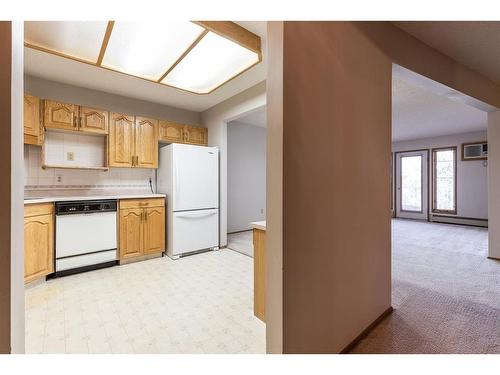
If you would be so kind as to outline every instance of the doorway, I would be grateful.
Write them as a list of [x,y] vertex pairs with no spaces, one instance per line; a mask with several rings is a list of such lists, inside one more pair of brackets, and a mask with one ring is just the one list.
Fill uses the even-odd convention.
[[396,153],[396,217],[411,219],[428,220],[428,214],[428,150],[420,150],[416,151],[400,152]]
[[227,123],[227,200],[228,204],[227,221],[228,248],[253,258],[253,227],[252,223],[265,221],[266,193],[266,107],[262,106]]

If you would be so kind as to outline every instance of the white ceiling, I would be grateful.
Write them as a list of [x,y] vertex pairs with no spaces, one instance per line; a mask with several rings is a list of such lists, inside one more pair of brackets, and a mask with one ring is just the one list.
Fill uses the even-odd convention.
[[116,94],[162,104],[199,112],[203,111],[249,88],[266,79],[266,22],[262,21],[248,22],[237,22],[237,23],[260,36],[262,43],[262,62],[219,88],[210,94],[202,95],[195,94],[147,81],[142,79],[111,71],[28,48],[25,48],[24,67],[27,74],[55,81]]
[[443,95],[438,94],[404,80],[395,73],[392,84],[392,140],[397,141],[418,139],[446,135],[477,131],[484,131],[487,127],[487,116],[486,112]]
[[475,22],[415,21],[413,22],[394,22],[394,24],[423,42],[445,54],[457,61],[489,78],[496,83],[500,83],[500,22]]
[[264,106],[256,110],[251,113],[237,119],[236,122],[254,126],[265,127],[267,123],[266,106]]

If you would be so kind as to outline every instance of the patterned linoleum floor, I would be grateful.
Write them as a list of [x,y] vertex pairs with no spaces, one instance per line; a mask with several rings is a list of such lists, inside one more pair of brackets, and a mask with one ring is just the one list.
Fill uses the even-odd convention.
[[175,261],[166,257],[74,275],[48,281],[26,289],[26,353],[265,353],[265,324],[253,316],[253,259],[231,250],[221,250],[186,257]]

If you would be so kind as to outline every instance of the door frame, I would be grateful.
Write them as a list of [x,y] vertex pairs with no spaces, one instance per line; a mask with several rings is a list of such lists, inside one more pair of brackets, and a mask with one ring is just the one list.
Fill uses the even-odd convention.
[[[423,220],[429,221],[430,217],[431,192],[430,157],[430,149],[426,148],[421,149],[417,149],[398,151],[393,152],[393,179],[392,188],[394,200],[394,205],[393,214],[395,218],[404,218],[397,214],[399,210],[399,212],[418,213],[413,211],[405,211],[401,209],[398,210],[398,207],[401,203],[401,198],[400,196],[401,192],[398,193],[397,187],[399,180],[397,174],[398,166],[398,155],[401,154],[416,152],[423,152],[427,154],[427,161],[426,165],[427,169],[427,188],[427,209],[423,212],[424,194],[422,194],[422,209],[421,213],[425,215],[425,217]],[[425,175],[422,170],[422,180]],[[416,220],[422,220],[421,218]],[[424,187],[424,184],[421,185]]]

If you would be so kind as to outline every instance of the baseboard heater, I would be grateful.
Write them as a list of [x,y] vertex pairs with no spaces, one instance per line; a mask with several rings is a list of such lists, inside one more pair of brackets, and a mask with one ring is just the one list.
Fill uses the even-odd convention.
[[467,225],[472,226],[484,227],[488,227],[488,219],[484,219],[472,218],[454,216],[446,215],[438,215],[434,214],[430,216],[430,221],[435,222],[453,224]]

